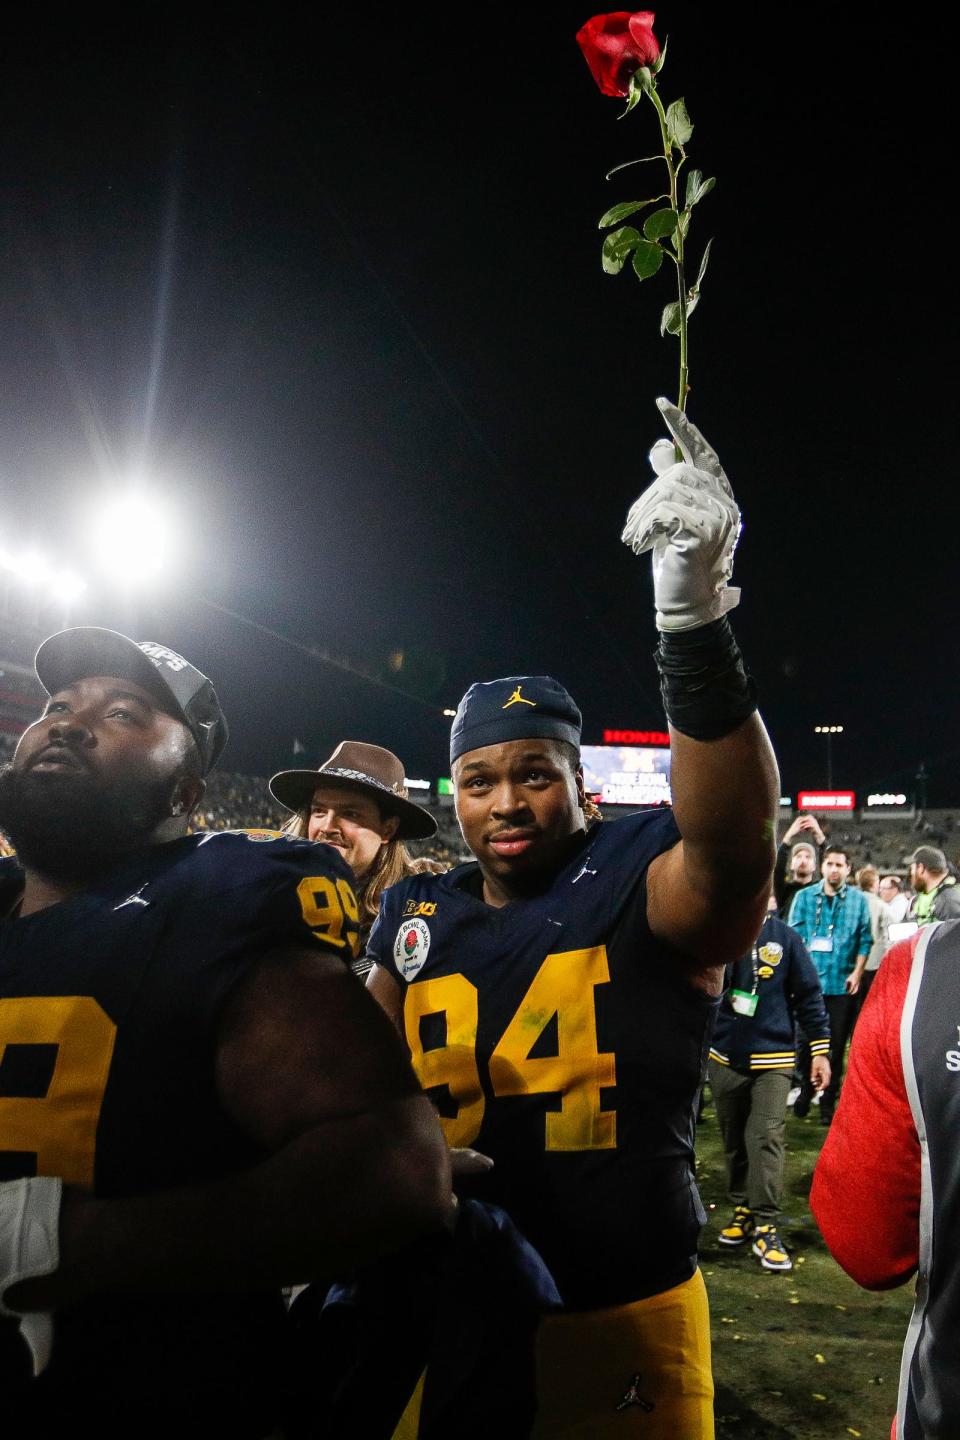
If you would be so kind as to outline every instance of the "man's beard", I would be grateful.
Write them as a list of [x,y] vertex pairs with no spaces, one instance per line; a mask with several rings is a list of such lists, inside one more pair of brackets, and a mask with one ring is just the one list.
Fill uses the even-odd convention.
[[7,765],[0,768],[0,829],[8,836],[22,865],[52,879],[85,882],[107,871],[126,856],[146,846],[159,823],[171,815],[171,780],[143,779],[126,776],[107,785],[87,773],[37,774]]

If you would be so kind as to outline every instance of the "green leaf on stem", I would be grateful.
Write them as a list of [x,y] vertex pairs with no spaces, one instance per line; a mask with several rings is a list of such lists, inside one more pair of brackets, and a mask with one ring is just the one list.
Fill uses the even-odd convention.
[[[700,287],[707,268],[712,240],[711,239],[705,248],[696,281],[687,292],[686,301],[686,313],[688,320],[698,304],[700,296]],[[678,300],[664,306],[661,321],[661,335],[669,334],[680,335],[681,308]]]
[[644,223],[643,232],[646,238],[650,240],[657,240],[673,234],[677,228],[679,220],[677,212],[670,208],[663,208],[650,215]]
[[604,239],[602,249],[602,267],[607,274],[618,274],[622,269],[632,249],[639,243],[645,243],[636,228],[627,226],[612,232]]
[[598,228],[603,229],[619,223],[634,213],[664,197],[653,197],[655,198],[638,201],[620,203],[608,209],[598,222]]
[[[660,330],[661,335],[671,334],[676,335],[680,334],[681,311],[679,301],[673,301],[665,306],[662,314]],[[687,306],[686,311],[688,319],[696,307],[699,297],[691,292],[687,297]]]
[[633,248],[633,268],[638,278],[642,280],[650,277],[658,271],[662,264],[665,253],[661,247],[655,243],[647,240],[639,239],[639,243]]
[[680,213],[677,227],[677,231],[682,238],[686,239],[690,226],[691,214],[688,208]]
[[690,293],[694,296],[698,295],[699,289],[707,269],[713,239],[711,238],[707,243],[702,257],[698,274],[696,280],[691,288]]
[[671,103],[666,112],[666,121],[668,137],[672,144],[682,148],[690,139],[694,128],[687,111],[684,99],[680,98]]
[[668,34],[665,39],[659,55],[656,61],[652,64],[651,69],[654,75],[659,74],[664,65],[667,53],[669,38]]
[[716,185],[716,177],[711,177],[705,180],[699,170],[692,170],[687,174],[685,204],[686,208],[690,209],[710,192]]
[[668,334],[679,335],[681,312],[679,301],[673,301],[666,305],[662,313],[660,329],[661,336]]
[[665,155],[661,154],[640,158],[620,164],[606,174],[605,179],[610,180],[612,176],[620,171],[633,165],[655,161],[664,161]]
[[626,107],[617,118],[622,119],[632,111],[642,98],[645,91],[650,88],[651,76],[649,69],[643,66],[631,75],[628,87],[628,97]]

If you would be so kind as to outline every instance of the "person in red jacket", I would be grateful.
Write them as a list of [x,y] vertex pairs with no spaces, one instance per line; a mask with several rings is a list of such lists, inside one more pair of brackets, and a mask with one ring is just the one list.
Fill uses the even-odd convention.
[[904,1348],[894,1434],[897,1440],[946,1440],[957,1435],[960,1412],[960,1268],[956,1263],[956,1240],[960,1230],[960,1151],[955,1143],[960,1126],[960,921],[936,924],[890,948],[857,1023],[842,1100],[816,1167],[810,1205],[831,1253],[846,1272],[866,1289],[882,1290],[901,1285],[917,1274],[916,1301]]

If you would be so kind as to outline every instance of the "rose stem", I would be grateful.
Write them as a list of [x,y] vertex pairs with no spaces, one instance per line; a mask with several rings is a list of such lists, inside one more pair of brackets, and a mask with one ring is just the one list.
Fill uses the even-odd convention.
[[[679,332],[680,354],[678,408],[685,412],[688,386],[687,303],[685,282],[684,253],[684,238],[679,225],[674,234],[678,283],[678,295],[680,315],[680,327]],[[678,201],[677,174],[672,161],[672,148],[667,132],[666,115],[656,88],[655,80],[651,80],[647,92],[657,111],[670,183],[671,208],[679,215],[680,211]]]

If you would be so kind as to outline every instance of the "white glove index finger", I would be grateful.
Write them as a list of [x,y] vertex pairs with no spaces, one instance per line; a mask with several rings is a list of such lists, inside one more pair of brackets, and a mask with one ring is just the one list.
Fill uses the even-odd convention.
[[704,470],[716,478],[726,480],[718,455],[699,430],[680,409],[665,398],[661,396],[656,402],[674,439],[686,462],[697,469]]
[[656,624],[662,632],[699,628],[724,615],[739,602],[740,591],[730,586],[735,549],[741,526],[740,513],[717,455],[699,431],[676,406],[661,398],[656,402],[684,460],[676,462],[670,441],[658,441],[649,457],[657,478],[631,507],[621,539],[638,555],[651,550]]

